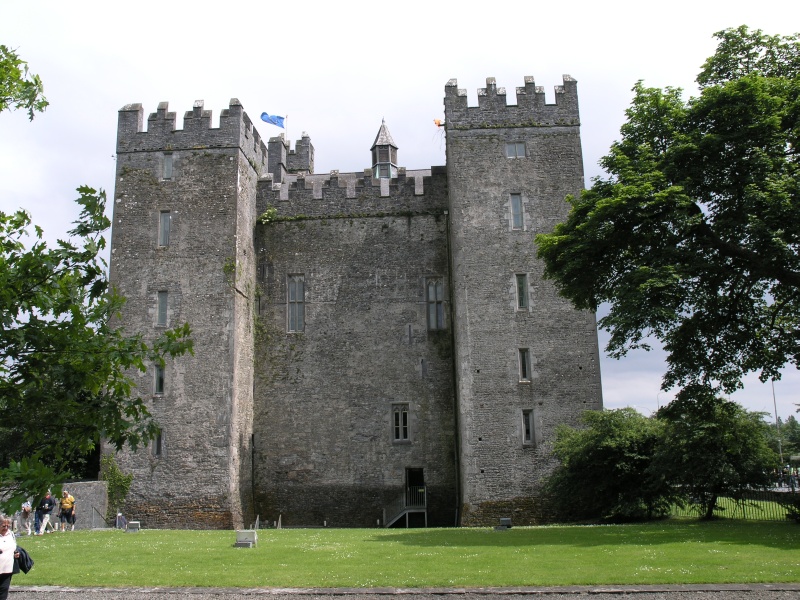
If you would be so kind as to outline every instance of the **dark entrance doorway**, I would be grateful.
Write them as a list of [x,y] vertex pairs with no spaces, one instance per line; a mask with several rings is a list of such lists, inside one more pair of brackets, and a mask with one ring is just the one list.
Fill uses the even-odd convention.
[[406,468],[406,476],[407,486],[409,489],[413,487],[425,487],[424,474],[424,470],[421,468]]
[[427,527],[427,493],[424,476],[424,470],[421,468],[406,468],[406,505],[410,511],[407,514],[406,527]]

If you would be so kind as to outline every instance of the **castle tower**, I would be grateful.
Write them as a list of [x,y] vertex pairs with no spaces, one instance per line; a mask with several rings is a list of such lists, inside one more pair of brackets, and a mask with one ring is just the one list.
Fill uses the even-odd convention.
[[387,128],[384,119],[371,149],[372,157],[372,161],[373,177],[386,179],[396,177],[398,172],[397,165],[397,152],[398,148]]
[[290,173],[301,174],[314,174],[314,148],[310,140],[308,133],[303,132],[300,140],[296,141],[294,150],[289,150],[287,168]]
[[453,79],[445,87],[445,103],[456,383],[459,423],[461,500],[461,522],[465,525],[496,522],[495,517],[512,517],[516,523],[534,522],[543,516],[537,496],[542,480],[555,465],[548,448],[558,423],[577,424],[583,410],[602,408],[596,323],[593,313],[575,311],[542,277],[543,267],[535,255],[534,235],[549,231],[567,216],[566,194],[578,194],[584,187],[576,81],[565,75],[563,85],[556,88],[556,104],[546,105],[544,92],[527,76],[524,87],[517,88],[517,105],[508,105],[504,88],[498,88],[492,77],[478,93],[478,107],[468,107],[466,94]]
[[163,370],[151,364],[145,374],[136,374],[137,388],[148,392],[148,407],[163,429],[151,446],[136,452],[123,452],[118,458],[122,469],[135,475],[127,502],[131,513],[147,527],[237,528],[252,519],[251,450],[253,398],[253,304],[255,272],[254,243],[256,183],[260,171],[266,172],[266,148],[238,100],[232,98],[229,108],[221,113],[219,128],[211,128],[211,112],[204,110],[201,100],[184,117],[184,129],[176,129],[176,117],[165,102],[149,117],[147,131],[143,130],[143,108],[137,103],[120,109],[110,279],[127,301],[120,321],[127,331],[151,340],[170,327],[187,322],[192,326],[195,354],[168,362]]
[[268,146],[268,159],[267,172],[271,174],[274,183],[280,183],[286,180],[288,174],[307,175],[314,173],[314,148],[307,133],[303,132],[301,139],[296,141],[295,150],[290,150],[290,145],[283,134],[269,139]]

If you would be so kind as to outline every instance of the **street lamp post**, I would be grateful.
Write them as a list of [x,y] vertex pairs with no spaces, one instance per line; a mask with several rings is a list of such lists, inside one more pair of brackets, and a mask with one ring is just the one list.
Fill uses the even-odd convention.
[[771,380],[772,388],[773,401],[775,416],[775,422],[778,438],[778,443],[780,459],[781,465],[783,465],[783,460],[781,439],[781,435],[780,428],[777,411],[776,399],[774,385],[774,379]]

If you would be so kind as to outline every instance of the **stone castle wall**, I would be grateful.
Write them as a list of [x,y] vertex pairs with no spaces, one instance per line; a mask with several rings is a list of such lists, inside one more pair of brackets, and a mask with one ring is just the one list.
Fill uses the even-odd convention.
[[[274,522],[280,514],[283,525],[375,526],[384,520],[383,510],[404,491],[408,468],[422,469],[428,497],[428,524],[453,525],[457,504],[451,330],[429,331],[426,322],[425,284],[431,278],[448,281],[446,182],[443,172],[426,179],[425,194],[416,196],[414,182],[394,183],[390,196],[381,197],[379,183],[364,187],[362,179],[353,198],[348,199],[347,186],[329,185],[317,199],[312,187],[293,186],[287,200],[280,200],[280,190],[260,190],[259,207],[276,207],[281,218],[259,227],[262,338],[258,346],[255,430],[256,504],[262,517]],[[302,274],[305,284],[305,332],[286,333],[286,281],[289,274]],[[393,404],[407,404],[410,418],[410,439],[395,441],[392,426]]]

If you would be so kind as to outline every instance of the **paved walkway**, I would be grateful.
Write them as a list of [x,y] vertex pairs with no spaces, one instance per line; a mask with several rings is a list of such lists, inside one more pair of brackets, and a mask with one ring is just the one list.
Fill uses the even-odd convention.
[[618,600],[624,595],[626,600],[796,600],[800,595],[800,584],[764,584],[688,585],[533,587],[517,588],[434,588],[430,589],[384,588],[372,589],[350,588],[286,589],[274,588],[241,589],[235,588],[141,588],[121,589],[99,588],[72,588],[52,586],[16,586],[12,584],[10,600],[249,600],[261,596],[270,596],[272,600],[301,600],[297,596],[313,596],[315,600],[342,600],[342,596],[355,596],[354,600],[387,600],[387,596],[403,596],[403,600],[438,600],[443,596],[458,596],[458,600],[531,600],[529,596],[546,596],[546,600],[576,600],[575,596],[591,596],[593,600]]

